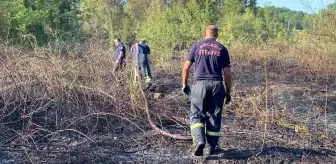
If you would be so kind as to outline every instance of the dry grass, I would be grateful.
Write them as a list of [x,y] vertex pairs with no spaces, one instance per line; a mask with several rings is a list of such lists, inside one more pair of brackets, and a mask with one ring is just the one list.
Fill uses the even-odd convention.
[[99,42],[91,42],[74,49],[81,49],[81,51],[68,52],[68,55],[64,56],[57,54],[52,49],[37,49],[33,52],[28,52],[8,46],[1,45],[1,55],[6,57],[1,58],[0,65],[1,74],[0,89],[0,121],[1,136],[0,145],[7,146],[18,144],[27,145],[37,145],[43,143],[50,143],[53,139],[61,134],[68,133],[91,140],[91,136],[96,133],[100,133],[104,134],[113,133],[114,128],[113,124],[122,120],[131,124],[130,129],[139,129],[144,128],[135,124],[133,120],[141,118],[137,112],[142,109],[136,107],[134,111],[130,102],[130,91],[128,86],[132,82],[127,77],[129,70],[124,70],[120,76],[113,78],[111,75],[112,62],[111,51],[103,51]]
[[[302,137],[307,138],[315,138],[323,134],[332,138],[335,133],[335,121],[333,118],[335,115],[335,110],[336,93],[334,92],[336,88],[336,49],[330,44],[313,43],[309,42],[290,45],[276,43],[272,42],[259,47],[246,47],[232,50],[233,71],[235,75],[234,103],[229,107],[238,117],[256,120],[254,125],[250,125],[259,132],[263,132],[265,136],[275,132],[280,134],[284,132],[276,132],[276,127],[286,129],[293,132]],[[290,134],[285,131],[284,135]]]
[[[128,62],[128,68],[119,73],[117,77],[111,76],[112,60],[112,51],[102,47],[103,43],[93,40],[82,45],[75,46],[65,54],[59,55],[59,48],[37,48],[33,51],[27,52],[14,47],[0,44],[0,113],[0,139],[0,146],[28,145],[32,150],[37,149],[39,144],[51,144],[61,136],[71,134],[94,142],[93,137],[97,134],[115,134],[121,126],[123,134],[127,134],[137,131],[144,132],[147,127],[143,105],[138,89],[133,80],[131,62]],[[248,134],[266,138],[275,133],[284,133],[283,135],[293,135],[288,130],[306,139],[317,134],[323,134],[333,139],[330,135],[335,133],[335,129],[329,129],[330,119],[336,113],[334,103],[336,96],[335,89],[336,51],[335,47],[308,42],[292,45],[276,43],[269,43],[258,47],[250,46],[230,50],[232,57],[234,77],[234,102],[226,108],[238,118],[247,119],[246,123],[240,124],[236,123],[231,125],[236,131],[238,127],[244,129],[254,129]],[[153,52],[152,57],[155,83],[159,86],[168,87],[163,92],[168,95],[164,100],[157,102],[150,99],[156,120],[164,120],[170,117],[173,122],[180,124],[186,123],[182,118],[188,118],[188,106],[180,91],[180,68],[184,58],[173,58],[167,53],[163,59],[157,50]],[[275,127],[282,129],[277,131]]]

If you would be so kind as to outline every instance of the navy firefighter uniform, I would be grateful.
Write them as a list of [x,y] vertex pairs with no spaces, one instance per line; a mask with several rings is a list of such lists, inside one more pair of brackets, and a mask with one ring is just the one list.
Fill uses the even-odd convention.
[[113,74],[120,69],[122,69],[125,65],[126,64],[124,60],[125,60],[126,50],[126,49],[123,43],[120,42],[120,39],[117,39],[114,41],[116,46],[117,46],[117,50],[116,48],[114,58],[114,64],[115,62],[112,72]]
[[227,96],[226,90],[223,84],[223,79],[222,72],[225,67],[230,68],[230,57],[227,48],[213,38],[208,38],[193,45],[186,60],[194,65],[194,73],[193,84],[191,88],[190,99],[191,99],[190,128],[194,143],[200,145],[195,152],[195,156],[203,155],[203,147],[208,146],[212,151],[217,145],[219,141],[224,101]]
[[152,76],[149,61],[150,48],[149,47],[146,43],[145,41],[140,41],[140,42],[135,44],[132,48],[134,62],[135,71],[141,70],[141,76],[144,78],[145,82],[148,86],[152,84],[151,83]]

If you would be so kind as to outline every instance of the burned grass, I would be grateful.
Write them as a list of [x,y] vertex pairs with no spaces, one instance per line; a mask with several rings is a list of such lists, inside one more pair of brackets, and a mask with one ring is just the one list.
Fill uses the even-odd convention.
[[[0,163],[164,163],[217,163],[221,162],[232,163],[298,163],[302,162],[323,163],[335,163],[336,89],[333,60],[321,57],[318,63],[331,62],[323,67],[316,64],[302,64],[312,60],[307,53],[304,58],[288,54],[298,53],[297,49],[287,48],[280,48],[288,52],[287,57],[281,57],[276,49],[263,48],[259,49],[241,49],[232,51],[234,79],[233,103],[225,107],[220,145],[222,149],[220,153],[210,157],[201,159],[190,156],[193,144],[189,141],[181,141],[168,138],[153,131],[148,124],[144,103],[137,86],[133,81],[130,65],[115,78],[110,73],[111,63],[109,53],[101,50],[98,43],[83,46],[96,49],[81,52],[81,56],[76,56],[77,52],[70,53],[68,57],[52,56],[41,56],[41,54],[53,54],[48,50],[39,50],[29,55],[21,50],[1,45],[6,51],[0,53],[6,57],[1,59],[0,104]],[[146,92],[152,118],[158,126],[172,133],[189,135],[188,118],[190,101],[180,90],[180,67],[161,68],[154,66],[154,86]],[[169,61],[169,65],[179,65],[181,61]],[[305,52],[315,54],[314,50]],[[155,97],[159,93],[163,97]]]

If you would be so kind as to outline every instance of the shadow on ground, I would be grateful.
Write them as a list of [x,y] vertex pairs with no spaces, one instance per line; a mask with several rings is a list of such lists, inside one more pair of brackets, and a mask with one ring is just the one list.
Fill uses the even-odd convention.
[[223,159],[230,160],[246,160],[253,157],[264,156],[273,156],[271,155],[280,156],[296,156],[301,157],[305,155],[314,156],[323,156],[327,157],[331,156],[336,157],[336,152],[331,150],[325,149],[320,149],[316,150],[310,149],[297,149],[293,148],[275,147],[267,147],[263,149],[242,150],[235,149],[221,150],[218,152],[217,156],[211,156],[206,159],[209,160],[219,160]]

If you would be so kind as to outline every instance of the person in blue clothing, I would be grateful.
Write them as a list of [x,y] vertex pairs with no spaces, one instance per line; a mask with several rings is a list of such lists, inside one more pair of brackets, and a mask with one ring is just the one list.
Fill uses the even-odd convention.
[[120,38],[118,38],[114,40],[114,43],[117,48],[115,52],[114,59],[114,64],[113,68],[112,73],[114,76],[117,70],[118,72],[118,70],[123,68],[125,65],[125,63],[126,49],[124,45],[121,41]]
[[[182,90],[185,94],[190,95],[191,105],[190,121],[191,127],[191,132],[195,146],[194,156],[203,156],[203,149],[206,148],[205,150],[206,155],[210,155],[216,152],[218,144],[220,133],[222,115],[222,111],[225,99],[227,105],[231,100],[230,92],[231,93],[232,79],[229,54],[227,48],[220,43],[216,41],[218,34],[218,27],[211,25],[205,29],[205,39],[193,45],[185,62],[182,71]],[[194,75],[193,84],[191,90],[188,84],[189,71],[192,65],[194,63]],[[225,87],[224,88],[223,81],[222,72],[224,72]]]
[[145,40],[141,40],[140,42],[133,45],[131,49],[133,53],[133,61],[136,74],[139,70],[142,78],[144,78],[146,85],[147,90],[152,85],[151,80],[152,78],[148,55],[149,56],[150,53],[150,49]]

